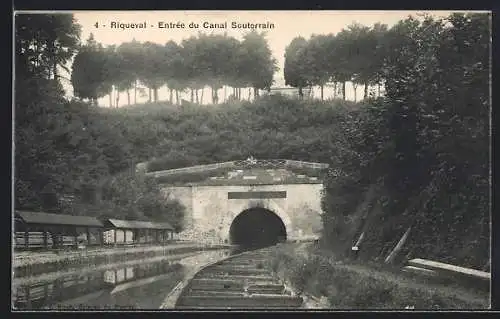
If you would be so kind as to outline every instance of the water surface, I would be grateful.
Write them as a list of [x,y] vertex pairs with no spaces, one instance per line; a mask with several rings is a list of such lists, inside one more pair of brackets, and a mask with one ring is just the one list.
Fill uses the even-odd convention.
[[20,310],[93,310],[118,309],[131,309],[154,310],[159,309],[166,296],[191,272],[206,264],[214,262],[227,256],[232,252],[226,249],[211,251],[201,252],[135,261],[127,263],[99,266],[99,268],[82,268],[66,273],[61,272],[41,275],[29,280],[14,279],[12,286],[13,308]]

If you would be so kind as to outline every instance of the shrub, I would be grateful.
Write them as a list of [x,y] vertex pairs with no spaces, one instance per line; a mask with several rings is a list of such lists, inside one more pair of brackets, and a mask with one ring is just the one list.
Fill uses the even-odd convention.
[[417,309],[479,309],[488,307],[488,296],[468,294],[459,293],[453,288],[443,285],[422,284],[414,279],[392,272],[381,269],[376,269],[361,265],[343,264],[328,256],[323,255],[318,249],[309,249],[306,256],[300,255],[290,246],[286,247],[275,247],[268,262],[273,271],[279,273],[284,279],[288,280],[299,293],[304,292],[317,297],[326,296],[332,308],[339,309],[403,309],[407,306],[411,306]]

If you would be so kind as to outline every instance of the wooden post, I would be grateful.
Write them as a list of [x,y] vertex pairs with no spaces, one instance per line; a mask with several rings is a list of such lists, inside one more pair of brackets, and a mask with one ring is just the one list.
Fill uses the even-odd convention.
[[117,229],[112,230],[114,231],[114,244],[116,247],[117,241]]
[[78,229],[76,226],[74,229],[75,233],[74,238],[75,243],[75,247],[78,248]]
[[92,244],[91,243],[90,238],[90,231],[89,227],[86,227],[87,244],[88,245]]
[[58,234],[58,246],[61,250],[63,247],[63,233],[61,229],[59,227]]
[[359,247],[359,246],[361,243],[364,237],[364,233],[363,231],[355,245],[355,247]]
[[57,226],[52,226],[52,238],[54,250],[55,249],[59,248],[58,247],[58,233]]
[[48,240],[47,231],[45,227],[43,227],[43,236],[44,244],[44,248],[46,249],[50,248],[48,246]]
[[66,245],[64,245],[64,238],[62,237],[66,237],[65,234],[67,234],[67,230],[66,227],[62,227],[61,241],[62,247],[62,249],[63,247],[65,251],[66,249]]
[[102,228],[98,230],[99,232],[100,246],[103,247],[104,245],[104,228],[103,230]]
[[400,240],[385,260],[385,263],[390,263],[394,260],[396,256],[399,252],[404,244],[408,236],[411,229],[411,225],[404,234]]
[[28,227],[25,228],[24,236],[25,244],[25,248],[28,249],[29,247],[29,236]]

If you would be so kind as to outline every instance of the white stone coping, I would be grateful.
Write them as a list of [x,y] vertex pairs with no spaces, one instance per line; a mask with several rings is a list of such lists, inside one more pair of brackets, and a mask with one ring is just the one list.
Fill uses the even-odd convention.
[[491,280],[491,275],[490,273],[473,269],[457,266],[440,262],[417,258],[409,261],[410,266],[425,268],[436,271],[447,271],[480,278],[486,280]]

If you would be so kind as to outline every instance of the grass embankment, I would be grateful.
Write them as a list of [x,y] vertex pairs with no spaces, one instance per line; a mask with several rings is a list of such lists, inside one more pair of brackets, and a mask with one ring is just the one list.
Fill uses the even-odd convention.
[[267,265],[282,279],[290,285],[297,293],[327,299],[329,304],[326,308],[341,309],[446,309],[487,309],[489,305],[489,294],[462,289],[453,286],[425,283],[416,278],[381,267],[374,267],[340,261],[330,254],[311,244],[284,244],[274,248]]
[[[163,246],[138,247],[101,249],[94,251],[66,252],[46,254],[40,253],[33,253],[29,260],[22,260],[21,256],[14,255],[15,259],[13,265],[15,277],[33,276],[35,275],[67,269],[89,266],[95,266],[107,263],[111,263],[124,262],[174,254],[183,254],[198,251],[224,248],[226,246],[211,246],[189,243],[191,244],[185,244],[178,243],[173,245]],[[38,259],[36,255],[40,255]]]

